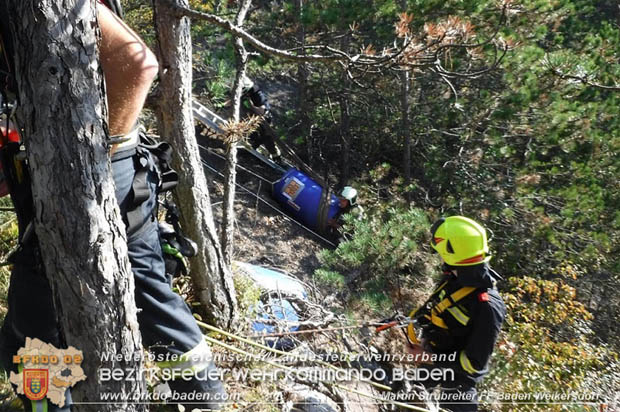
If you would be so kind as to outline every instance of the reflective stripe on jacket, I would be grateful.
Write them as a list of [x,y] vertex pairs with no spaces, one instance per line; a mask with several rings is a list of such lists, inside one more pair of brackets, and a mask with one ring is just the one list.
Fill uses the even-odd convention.
[[458,275],[447,275],[437,290],[437,298],[431,307],[430,314],[426,316],[428,322],[423,328],[422,336],[426,341],[429,350],[436,353],[456,354],[455,362],[439,362],[438,366],[453,368],[456,375],[463,381],[472,385],[481,380],[488,371],[488,365],[493,349],[506,314],[506,309],[503,301],[493,283],[491,272],[487,265],[483,264],[478,267],[457,268]]

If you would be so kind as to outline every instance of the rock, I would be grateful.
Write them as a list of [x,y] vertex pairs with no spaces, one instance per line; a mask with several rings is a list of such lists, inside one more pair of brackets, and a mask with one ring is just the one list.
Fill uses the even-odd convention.
[[285,393],[286,404],[283,410],[287,412],[338,412],[341,410],[334,401],[325,395],[304,385],[296,384],[296,385],[286,388]]

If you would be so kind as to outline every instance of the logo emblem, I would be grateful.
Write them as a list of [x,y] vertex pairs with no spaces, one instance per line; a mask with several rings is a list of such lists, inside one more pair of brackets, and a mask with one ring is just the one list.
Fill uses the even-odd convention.
[[24,393],[27,398],[31,400],[36,401],[43,399],[46,395],[48,391],[49,373],[48,369],[23,369]]

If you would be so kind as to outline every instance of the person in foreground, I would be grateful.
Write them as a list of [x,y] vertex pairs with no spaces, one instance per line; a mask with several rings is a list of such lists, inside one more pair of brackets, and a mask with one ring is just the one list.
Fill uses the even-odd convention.
[[[506,307],[496,288],[496,281],[501,278],[488,264],[490,258],[486,232],[480,224],[464,216],[451,216],[437,221],[431,228],[431,246],[443,260],[443,274],[438,285],[425,303],[409,315],[415,321],[408,326],[408,341],[406,350],[415,356],[420,367],[428,370],[440,369],[445,373],[437,373],[435,379],[427,379],[421,383],[428,388],[441,386],[440,406],[454,412],[464,412],[477,411],[478,406],[476,386],[489,371],[489,362],[503,322],[506,316]],[[438,357],[433,363],[427,360],[442,354],[452,356]],[[421,330],[421,339],[416,332],[416,324]]]
[[[159,368],[171,370],[170,376],[186,375],[168,382],[172,391],[178,394],[199,394],[203,402],[186,405],[185,410],[196,408],[218,409],[225,396],[224,386],[211,372],[216,370],[211,352],[190,310],[181,297],[171,290],[166,276],[156,216],[157,197],[159,177],[155,167],[156,157],[139,144],[137,121],[150,87],[158,71],[158,64],[154,55],[136,33],[131,30],[113,10],[117,10],[118,2],[97,2],[97,19],[101,30],[100,59],[105,78],[109,111],[108,123],[111,136],[110,153],[117,200],[126,226],[128,253],[135,282],[135,296],[139,323],[143,344],[157,355],[173,361],[158,364]],[[44,270],[36,234],[30,229],[33,219],[31,201],[16,202],[16,193],[12,192],[20,227],[20,248],[11,258],[13,266],[8,297],[9,309],[0,333],[0,349],[2,361],[7,369],[18,369],[11,361],[12,357],[24,344],[26,338],[37,338],[58,347],[66,347],[63,337],[58,328],[57,316],[48,280]],[[35,402],[22,397],[26,411],[70,411],[72,401],[68,389],[65,406],[61,408],[44,399]]]

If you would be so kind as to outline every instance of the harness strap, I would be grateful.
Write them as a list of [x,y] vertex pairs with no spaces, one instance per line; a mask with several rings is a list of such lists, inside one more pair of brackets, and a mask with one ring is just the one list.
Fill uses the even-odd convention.
[[[456,307],[456,303],[463,299],[477,289],[474,287],[463,287],[446,297],[431,309],[430,314],[425,315],[425,318],[431,321],[431,323],[443,329],[448,329],[448,327],[444,320],[441,318],[441,314],[447,309],[460,323],[465,324],[467,323],[469,319],[461,310]],[[440,288],[443,288],[443,284]]]
[[[158,194],[174,189],[177,185],[179,180],[177,172],[171,168],[172,154],[173,149],[167,142],[158,142],[152,137],[145,134],[142,128],[139,128],[139,144],[134,148],[135,152],[134,160],[135,170],[135,174],[132,186],[132,199],[127,215],[127,232],[132,233],[142,225],[144,217],[142,211],[141,206],[151,195],[151,191],[148,180],[148,174],[151,170],[150,166],[149,157],[153,156],[155,163],[155,170],[159,179],[157,190]],[[157,214],[156,209],[152,213]]]
[[464,287],[456,291],[450,295],[434,306],[433,311],[438,315],[445,311],[449,307],[454,305],[461,300],[473,292],[477,288],[467,286],[469,287]]
[[128,234],[132,233],[143,224],[143,216],[141,206],[150,196],[150,190],[147,179],[148,175],[148,158],[146,154],[138,150],[136,156],[134,156],[135,173],[131,188],[132,198],[128,212],[126,213],[127,219],[127,230]]

